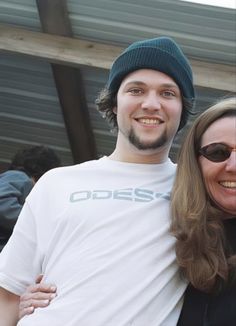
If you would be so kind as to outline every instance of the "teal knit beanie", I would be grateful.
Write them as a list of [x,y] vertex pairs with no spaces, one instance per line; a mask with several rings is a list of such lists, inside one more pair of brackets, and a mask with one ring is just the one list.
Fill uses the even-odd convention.
[[[176,83],[179,86],[182,96],[188,100],[189,105],[188,109],[191,109],[194,103],[195,94],[194,90],[192,70],[189,62],[179,46],[178,46],[174,40],[168,37],[160,37],[136,42],[132,44],[127,48],[124,51],[114,62],[111,68],[108,80],[107,87],[111,92],[116,93],[118,90],[123,79],[130,73],[139,69],[151,69],[159,71],[171,77]],[[187,111],[186,114],[182,114],[181,129],[186,122],[187,118]]]

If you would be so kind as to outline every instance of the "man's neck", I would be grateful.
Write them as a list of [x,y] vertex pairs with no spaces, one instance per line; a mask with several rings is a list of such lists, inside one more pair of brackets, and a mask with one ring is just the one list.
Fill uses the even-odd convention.
[[129,163],[146,164],[160,164],[166,162],[168,159],[168,154],[161,151],[159,152],[154,151],[156,152],[146,150],[140,151],[141,150],[131,151],[123,151],[119,150],[116,146],[116,148],[113,153],[108,157],[111,159],[117,161],[125,162]]

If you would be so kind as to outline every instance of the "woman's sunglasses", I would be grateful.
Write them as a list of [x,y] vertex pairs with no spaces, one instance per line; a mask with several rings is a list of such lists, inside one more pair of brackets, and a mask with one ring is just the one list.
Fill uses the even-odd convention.
[[223,162],[229,158],[230,156],[232,151],[236,151],[236,148],[233,148],[223,143],[212,143],[201,148],[199,151],[200,154],[209,160],[213,162]]

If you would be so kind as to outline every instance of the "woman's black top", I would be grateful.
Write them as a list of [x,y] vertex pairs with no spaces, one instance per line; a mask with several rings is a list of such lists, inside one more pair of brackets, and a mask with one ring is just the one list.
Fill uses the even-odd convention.
[[[183,307],[181,313],[177,326],[236,326],[236,285],[232,286],[224,291],[217,295],[209,294],[204,293],[196,289],[189,285],[186,290],[185,295]],[[224,224],[227,238],[229,241],[234,253],[236,253],[236,218],[224,220]]]

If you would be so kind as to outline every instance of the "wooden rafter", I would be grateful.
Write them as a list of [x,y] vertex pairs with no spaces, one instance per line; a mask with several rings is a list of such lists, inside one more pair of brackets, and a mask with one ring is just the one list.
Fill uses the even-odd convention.
[[[23,54],[32,56],[52,62],[62,64],[74,66],[74,67],[82,65],[97,67],[98,68],[109,69],[115,57],[122,51],[121,47],[114,46],[80,40],[70,37],[51,35],[13,27],[8,25],[0,24],[0,51],[2,51]],[[195,78],[195,85],[204,87],[208,87],[232,92],[236,92],[235,74],[236,70],[235,66],[219,64],[194,60],[190,60],[192,65]]]
[[[85,89],[83,79],[79,67],[74,67],[63,64],[51,63],[52,70],[64,119],[73,157],[76,164],[88,160],[97,158],[95,141],[90,121],[90,118],[85,95]],[[43,32],[51,34],[69,37],[73,37],[73,35],[67,10],[67,4],[65,0],[36,0]]]

